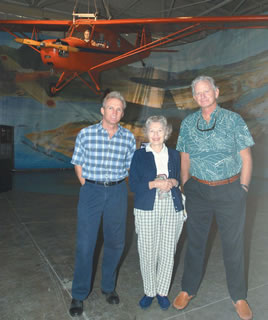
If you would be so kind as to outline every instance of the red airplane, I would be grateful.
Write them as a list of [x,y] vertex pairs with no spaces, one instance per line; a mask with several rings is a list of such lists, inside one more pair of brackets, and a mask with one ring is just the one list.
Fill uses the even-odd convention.
[[[43,63],[54,69],[62,72],[56,84],[50,84],[49,93],[52,97],[60,91],[75,78],[82,80],[95,94],[101,94],[99,76],[102,71],[139,61],[148,57],[152,51],[161,51],[160,47],[164,47],[171,43],[177,44],[179,40],[185,39],[192,42],[191,36],[198,34],[202,37],[212,31],[228,29],[257,28],[268,28],[268,15],[254,16],[208,17],[186,17],[139,19],[97,20],[95,14],[81,14],[73,13],[73,20],[0,20],[0,31],[4,31],[14,36],[16,41],[29,46],[40,53]],[[64,32],[67,36],[61,39],[50,39],[39,41],[40,31],[57,32]],[[92,81],[85,80],[84,73],[88,74]],[[153,41],[153,35],[157,35],[157,39]],[[80,38],[85,33],[86,38]],[[26,34],[32,33],[30,37]]]

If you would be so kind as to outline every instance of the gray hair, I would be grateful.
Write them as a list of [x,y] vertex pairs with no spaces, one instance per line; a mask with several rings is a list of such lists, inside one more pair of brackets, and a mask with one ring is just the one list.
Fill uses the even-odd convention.
[[103,100],[102,106],[105,108],[106,106],[106,104],[108,100],[113,98],[117,99],[121,101],[123,106],[123,110],[125,110],[126,106],[126,102],[124,98],[120,93],[116,91],[111,91],[113,92],[108,93]]
[[146,136],[148,137],[148,132],[149,128],[152,123],[157,122],[161,123],[165,131],[165,140],[167,140],[170,136],[172,132],[172,126],[170,123],[169,125],[165,116],[159,115],[160,116],[154,115],[156,116],[150,116],[146,121],[143,129]]
[[219,88],[215,85],[215,80],[211,77],[202,75],[197,77],[192,81],[191,85],[192,91],[193,96],[195,96],[195,87],[197,83],[201,81],[205,81],[209,82],[214,90],[214,91]]

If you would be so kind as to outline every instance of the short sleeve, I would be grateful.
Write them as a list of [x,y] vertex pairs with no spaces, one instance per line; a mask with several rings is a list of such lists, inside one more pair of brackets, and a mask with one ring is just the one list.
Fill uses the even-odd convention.
[[82,143],[82,131],[80,131],[76,139],[75,146],[72,158],[71,163],[75,165],[79,165],[82,166],[83,162],[83,157],[84,149]]
[[130,136],[126,138],[130,139],[129,140],[129,146],[126,158],[126,168],[129,169],[130,167],[131,161],[133,157],[133,155],[136,149],[136,141],[134,136],[130,131]]
[[254,145],[254,141],[249,130],[247,125],[240,115],[238,114],[237,113],[236,125],[235,134],[235,138],[237,146],[237,149],[240,151]]
[[187,144],[185,143],[188,132],[187,126],[185,122],[186,121],[182,121],[178,138],[177,142],[176,149],[177,150],[181,152],[187,152]]

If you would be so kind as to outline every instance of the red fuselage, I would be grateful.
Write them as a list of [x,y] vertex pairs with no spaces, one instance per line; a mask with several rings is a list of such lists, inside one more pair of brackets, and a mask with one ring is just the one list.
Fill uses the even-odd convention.
[[[104,41],[101,45],[94,45],[81,39],[73,37],[69,37],[61,40],[62,44],[77,48],[80,50],[77,52],[62,51],[56,48],[44,47],[40,49],[41,58],[44,64],[48,65],[57,70],[61,70],[73,72],[86,72],[99,65],[109,60],[130,52],[136,48],[123,38],[117,39],[113,42],[109,41],[109,43]],[[108,69],[132,63],[144,59],[150,55],[150,51],[146,51],[137,55],[130,55],[122,61],[120,59],[112,64],[106,64],[101,67],[99,71],[108,70]],[[42,42],[56,44],[57,40],[45,40]]]

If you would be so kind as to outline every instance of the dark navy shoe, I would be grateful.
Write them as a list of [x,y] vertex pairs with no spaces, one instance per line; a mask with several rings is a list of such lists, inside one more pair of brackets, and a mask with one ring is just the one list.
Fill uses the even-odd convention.
[[140,300],[139,304],[142,309],[146,309],[147,308],[151,306],[149,305],[151,305],[154,298],[155,297],[150,297],[146,295],[144,295],[144,297]]
[[170,302],[167,296],[161,296],[157,294],[157,298],[158,302],[159,305],[162,310],[167,310],[169,308],[170,304]]
[[102,292],[106,297],[106,301],[110,304],[119,304],[119,301],[120,303],[119,297],[115,290],[111,292],[106,292],[102,290]]
[[69,311],[69,312],[72,317],[76,316],[80,316],[83,312],[83,301],[75,299],[72,299],[71,304]]

